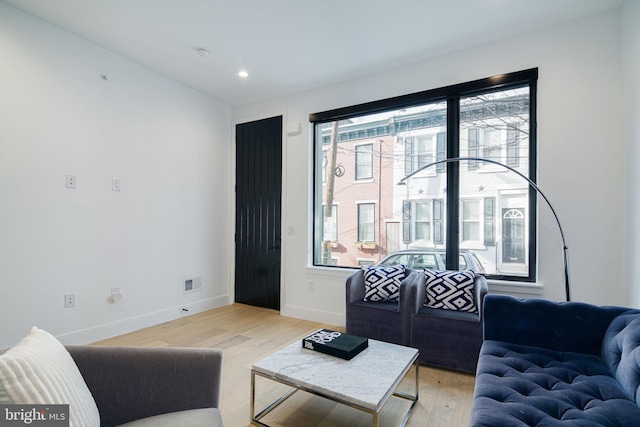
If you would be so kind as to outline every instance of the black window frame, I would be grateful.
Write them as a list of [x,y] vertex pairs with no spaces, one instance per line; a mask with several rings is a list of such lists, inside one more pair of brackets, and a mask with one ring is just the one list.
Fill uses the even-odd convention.
[[[529,86],[529,163],[528,178],[535,184],[537,180],[537,91],[538,67],[524,70],[502,74],[467,82],[345,107],[309,114],[309,120],[315,127],[320,124],[348,119],[352,117],[411,107],[415,105],[446,101],[447,107],[446,158],[455,158],[460,156],[459,134],[460,128],[460,99],[466,96]],[[446,200],[447,206],[446,249],[447,269],[454,270],[458,269],[459,244],[459,173],[460,166],[457,161],[437,164],[438,171],[447,171],[447,191]],[[529,233],[528,276],[516,276],[496,274],[486,276],[491,279],[524,282],[535,282],[537,269],[537,192],[530,184],[528,191]],[[313,151],[314,155],[313,170],[313,207],[315,211],[317,185],[316,160],[317,146],[323,142],[317,140],[317,132],[313,131]],[[320,268],[328,266],[316,263],[316,246],[312,238],[312,263]],[[313,236],[316,235],[317,220],[313,220]],[[341,266],[339,268],[353,269],[355,267]]]

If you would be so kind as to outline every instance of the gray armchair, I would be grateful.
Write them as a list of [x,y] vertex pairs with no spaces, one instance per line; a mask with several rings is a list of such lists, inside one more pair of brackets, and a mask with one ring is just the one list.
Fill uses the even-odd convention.
[[101,347],[103,346],[66,346],[76,363],[98,407],[102,427],[121,426],[151,427],[173,426],[223,426],[219,407],[222,355],[220,350],[203,348]]
[[475,372],[483,337],[483,302],[488,289],[485,277],[477,274],[474,281],[474,304],[478,309],[478,313],[430,308],[423,306],[427,299],[425,274],[419,274],[410,289],[410,306],[408,310],[409,324],[409,345],[420,350],[419,359],[422,364],[451,369],[471,373]]
[[364,302],[365,293],[364,270],[359,270],[346,279],[346,333],[401,345],[409,345],[409,329],[408,318],[405,314],[409,305],[409,286],[418,274],[412,270],[406,270],[406,276],[400,286],[400,296],[398,302]]

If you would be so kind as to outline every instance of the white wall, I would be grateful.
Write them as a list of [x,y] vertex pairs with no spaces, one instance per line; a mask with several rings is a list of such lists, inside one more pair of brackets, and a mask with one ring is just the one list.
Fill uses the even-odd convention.
[[[99,47],[0,3],[0,349],[15,344],[33,324],[45,329],[69,343],[91,341],[181,316],[183,306],[191,313],[229,303],[230,261],[227,249],[231,236],[229,229],[231,112],[228,107]],[[203,291],[190,294],[182,293],[183,280],[195,276],[203,276]],[[106,302],[111,287],[120,287],[124,298],[114,305]],[[71,292],[77,295],[77,307],[64,309],[63,294]],[[65,174],[77,174],[77,190],[64,189]],[[111,178],[121,179],[121,192],[111,192]]]
[[[303,134],[286,139],[285,166],[288,174],[283,187],[287,197],[285,230],[290,226],[296,227],[297,235],[283,237],[286,266],[283,273],[282,314],[342,324],[344,320],[344,280],[350,271],[308,268],[311,210],[309,205],[311,140],[307,114],[444,86],[533,67],[539,67],[538,116],[538,182],[552,202],[563,224],[570,252],[572,299],[601,304],[623,304],[628,289],[621,284],[620,259],[628,263],[632,258],[621,250],[621,238],[626,229],[620,222],[622,173],[621,66],[620,13],[615,11],[441,57],[428,61],[286,98],[234,109],[233,116],[236,121],[268,115],[268,111],[285,110],[288,123],[303,123]],[[539,269],[538,282],[543,285],[542,297],[560,301],[565,300],[560,236],[548,208],[540,201]],[[309,291],[308,281],[315,281],[315,291]]]
[[625,151],[624,186],[625,190],[622,209],[624,229],[623,236],[625,244],[623,249],[627,255],[621,258],[620,268],[623,273],[622,282],[628,285],[628,302],[634,306],[640,306],[640,289],[638,278],[640,274],[640,221],[640,166],[640,98],[640,25],[640,2],[633,0],[627,0],[623,6],[622,15],[623,51],[622,49],[623,81],[623,106],[624,122],[623,147]]

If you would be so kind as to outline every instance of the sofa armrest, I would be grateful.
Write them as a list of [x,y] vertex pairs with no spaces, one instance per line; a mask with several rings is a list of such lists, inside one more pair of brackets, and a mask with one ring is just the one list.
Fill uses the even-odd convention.
[[420,309],[426,301],[426,278],[424,274],[420,273],[415,278],[411,284],[410,288],[409,307],[409,316],[413,316],[417,314]]
[[96,402],[100,414],[102,427],[118,425],[131,421],[165,413],[191,409],[218,407],[220,394],[222,355],[221,350],[206,348],[162,348],[140,347],[106,347],[85,345],[87,346],[67,346]]
[[348,277],[346,281],[346,305],[359,301],[363,299],[365,295],[364,280],[364,271],[360,269]]
[[613,318],[630,309],[621,307],[605,307],[577,302],[555,302],[539,299],[519,299],[511,296],[488,294],[484,300],[484,340],[493,340],[525,345],[541,347],[559,351],[566,351],[600,355],[604,335]]
[[411,269],[406,269],[406,274],[405,278],[401,284],[399,298],[399,312],[407,313],[411,308],[411,289],[418,276],[420,273],[418,271]]
[[477,274],[474,281],[474,301],[480,315],[480,320],[482,323],[483,315],[484,299],[488,292],[488,285],[485,277],[481,275]]

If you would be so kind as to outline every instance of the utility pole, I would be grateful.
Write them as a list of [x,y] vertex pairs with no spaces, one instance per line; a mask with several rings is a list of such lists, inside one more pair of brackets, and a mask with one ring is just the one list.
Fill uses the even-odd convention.
[[[332,121],[330,158],[326,169],[327,177],[327,193],[325,205],[324,221],[331,221],[333,210],[334,189],[335,181],[335,173],[337,157],[338,133],[338,121]],[[325,264],[329,264],[331,257],[331,245],[329,240],[323,234],[323,258]]]

